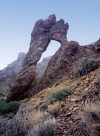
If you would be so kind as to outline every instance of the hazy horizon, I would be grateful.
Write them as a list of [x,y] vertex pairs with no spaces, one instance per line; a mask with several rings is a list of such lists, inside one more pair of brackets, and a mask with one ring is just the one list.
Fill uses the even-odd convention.
[[[0,62],[0,69],[2,69],[15,60],[16,60],[19,52],[23,52],[27,53],[29,46],[31,37],[31,33],[33,29],[35,22],[40,19],[46,19],[49,15],[54,14],[56,15],[58,21],[61,18],[65,20],[65,21],[69,23],[68,37],[68,41],[72,40],[77,41],[82,45],[90,44],[90,43],[94,42],[100,38],[100,7],[99,9],[100,1],[98,0],[75,0],[77,1],[69,0],[64,0],[60,1],[56,0],[51,0],[47,2],[47,0],[42,0],[44,1],[38,0],[34,1],[32,0],[26,1],[28,0],[21,0],[23,1],[17,0],[12,0],[4,1],[6,0],[1,0],[0,3],[0,32],[0,55],[1,53]],[[50,56],[55,53],[55,51],[59,48],[60,44],[52,41],[49,46],[47,51],[43,54],[42,58],[45,57]]]

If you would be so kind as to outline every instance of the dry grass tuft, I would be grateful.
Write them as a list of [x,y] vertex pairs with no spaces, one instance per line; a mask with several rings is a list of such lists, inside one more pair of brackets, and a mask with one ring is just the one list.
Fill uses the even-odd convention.
[[56,103],[48,105],[48,112],[52,115],[56,117],[58,116],[59,108],[60,104],[61,103],[57,102]]
[[57,135],[56,131],[57,133],[56,121],[53,117],[52,119],[49,119],[45,121],[44,122],[39,124],[40,125],[35,126],[34,129],[33,129],[30,131],[28,136],[57,136]]
[[[97,133],[98,134],[99,133],[100,135],[100,104],[94,103],[90,104],[85,106],[83,114],[81,116],[82,120],[81,121],[81,129],[84,134],[84,136],[94,136],[91,134],[93,134],[95,130]],[[94,129],[94,127],[95,129],[97,124],[97,127],[99,123],[99,131],[97,132],[98,131]],[[92,126],[96,125],[95,126],[95,127]],[[94,135],[97,136],[98,136],[98,135]]]

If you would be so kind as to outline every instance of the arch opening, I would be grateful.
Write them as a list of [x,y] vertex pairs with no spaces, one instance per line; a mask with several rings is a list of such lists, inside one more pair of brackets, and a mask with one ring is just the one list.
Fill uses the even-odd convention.
[[61,43],[57,41],[51,40],[46,50],[47,51],[44,51],[40,59],[37,64],[36,69],[36,76],[37,78],[41,78],[45,71],[48,65],[48,64],[52,57],[60,47],[61,45]]

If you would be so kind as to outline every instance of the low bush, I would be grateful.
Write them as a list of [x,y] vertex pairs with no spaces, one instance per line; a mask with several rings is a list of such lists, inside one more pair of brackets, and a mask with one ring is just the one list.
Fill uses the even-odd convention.
[[78,61],[75,63],[74,62],[73,68],[73,72],[76,77],[79,77],[89,73],[89,72],[93,71],[99,67],[100,67],[100,61],[96,61],[95,59],[91,58],[86,58],[84,57]]
[[14,114],[12,113],[8,113],[10,114],[6,114],[2,117],[10,119],[14,118]]
[[58,115],[60,104],[61,103],[57,102],[56,103],[48,105],[48,112],[55,117],[59,116]]
[[70,87],[71,88],[63,88],[55,91],[49,94],[47,98],[48,103],[51,104],[58,101],[64,101],[66,98],[67,97],[73,93],[74,89]]
[[[81,119],[81,124],[80,127],[81,125],[81,130],[84,135],[85,136],[99,136],[100,132],[100,105],[96,103],[95,105],[94,103],[92,104],[86,105],[86,106],[82,115],[81,114],[82,121]],[[96,125],[99,129],[96,130]]]
[[0,136],[56,136],[56,131],[57,133],[56,126],[56,122],[55,118],[52,118],[50,114],[45,112],[37,111],[36,111],[30,107],[26,105],[27,106],[23,105],[21,105],[17,113],[14,117],[13,119],[8,120],[0,119]]
[[52,119],[47,120],[42,123],[41,123],[38,125],[33,128],[35,129],[32,129],[29,133],[30,136],[57,136],[57,129],[56,125],[56,121],[54,118]]
[[0,101],[0,113],[1,115],[5,115],[11,113],[16,114],[17,110],[18,111],[20,103],[19,105],[19,103],[14,101],[7,103],[6,100],[2,99]]
[[49,119],[50,118],[51,118],[50,114],[46,112],[43,112],[39,110],[38,111],[34,111],[34,113],[33,117],[29,116],[28,115],[28,119],[31,125],[31,123],[35,125],[36,125],[42,122],[44,122],[44,121]]
[[99,101],[100,103],[100,72],[97,76],[97,77],[96,81],[94,85],[95,85],[94,93],[93,97],[94,95],[94,100],[97,101]]
[[100,89],[100,72],[97,76],[97,78],[95,84],[96,88],[99,89]]

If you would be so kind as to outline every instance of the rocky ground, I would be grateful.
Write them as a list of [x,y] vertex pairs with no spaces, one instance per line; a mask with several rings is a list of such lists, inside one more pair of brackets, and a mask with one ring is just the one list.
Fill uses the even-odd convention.
[[79,123],[81,118],[81,114],[84,110],[85,105],[87,105],[89,103],[93,102],[93,98],[94,82],[95,84],[97,74],[100,72],[100,68],[96,70],[87,75],[84,76],[77,79],[64,79],[66,80],[61,82],[63,83],[55,83],[53,87],[42,90],[41,92],[37,94],[33,97],[32,97],[28,103],[31,106],[38,109],[42,107],[45,102],[45,99],[47,95],[51,92],[60,88],[66,87],[70,87],[70,86],[74,88],[75,90],[73,94],[67,98],[65,102],[61,102],[59,106],[59,112],[58,117],[56,117],[58,129],[58,136],[74,136],[79,135],[77,136],[82,136],[82,134],[79,129],[78,126]]

